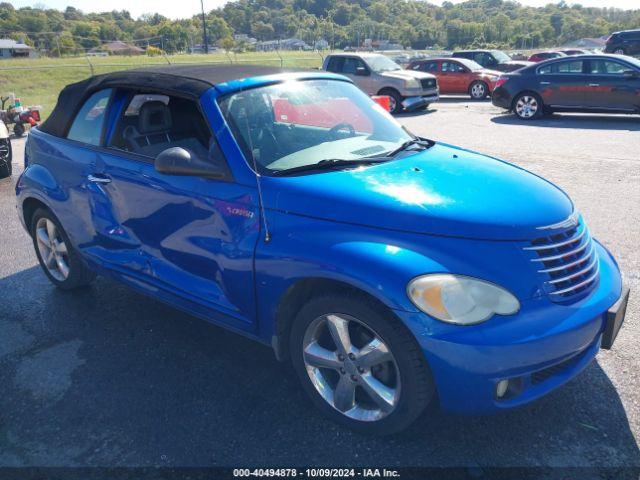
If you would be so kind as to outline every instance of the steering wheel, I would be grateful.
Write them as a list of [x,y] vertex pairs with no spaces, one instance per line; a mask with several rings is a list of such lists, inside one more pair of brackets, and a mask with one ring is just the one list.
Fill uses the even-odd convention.
[[336,125],[331,128],[327,133],[327,140],[336,140],[344,136],[338,133],[345,130],[348,131],[348,137],[352,137],[356,135],[355,128],[351,124],[344,122]]

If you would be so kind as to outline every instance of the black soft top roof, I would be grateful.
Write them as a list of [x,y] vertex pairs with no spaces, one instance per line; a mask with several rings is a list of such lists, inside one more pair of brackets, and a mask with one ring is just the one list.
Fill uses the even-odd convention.
[[56,106],[49,117],[39,128],[49,134],[61,137],[65,135],[70,123],[87,98],[96,91],[108,88],[122,88],[143,89],[151,91],[159,90],[179,95],[197,98],[213,86],[233,80],[259,76],[273,75],[292,71],[276,67],[233,64],[235,65],[170,65],[131,70],[120,71],[92,77],[87,79],[67,86],[61,91]]

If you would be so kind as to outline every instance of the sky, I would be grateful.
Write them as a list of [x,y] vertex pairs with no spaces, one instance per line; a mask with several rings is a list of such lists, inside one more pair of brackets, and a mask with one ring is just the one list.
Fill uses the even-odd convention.
[[[69,5],[73,6],[85,12],[95,12],[117,10],[128,10],[135,18],[144,13],[159,13],[170,18],[189,18],[200,11],[200,0],[183,0],[179,2],[174,0],[110,0],[106,2],[91,0],[7,0],[17,8],[38,5],[44,5],[48,7],[63,10]],[[605,7],[615,7],[625,9],[640,8],[640,2],[636,0],[567,0],[567,3],[579,3],[584,6]],[[534,6],[543,6],[549,3],[556,3],[558,0],[519,0],[522,4]],[[222,6],[227,0],[203,0],[206,11]],[[441,4],[440,0],[431,0],[430,3]],[[458,3],[463,0],[453,0],[453,3]]]

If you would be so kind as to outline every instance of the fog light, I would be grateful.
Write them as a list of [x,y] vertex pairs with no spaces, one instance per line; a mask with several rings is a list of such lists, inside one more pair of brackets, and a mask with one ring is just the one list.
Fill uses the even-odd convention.
[[498,382],[496,386],[496,397],[498,398],[502,398],[507,392],[509,385],[509,380],[504,379]]

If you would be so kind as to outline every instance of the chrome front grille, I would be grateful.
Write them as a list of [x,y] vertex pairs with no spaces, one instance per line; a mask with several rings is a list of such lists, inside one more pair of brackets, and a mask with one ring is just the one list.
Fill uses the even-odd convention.
[[523,249],[532,256],[531,260],[534,264],[538,273],[543,276],[544,290],[554,302],[565,302],[576,300],[589,292],[597,284],[599,276],[599,263],[594,243],[586,226],[580,218],[576,225],[564,229],[556,233],[551,233],[547,236],[537,238]]

